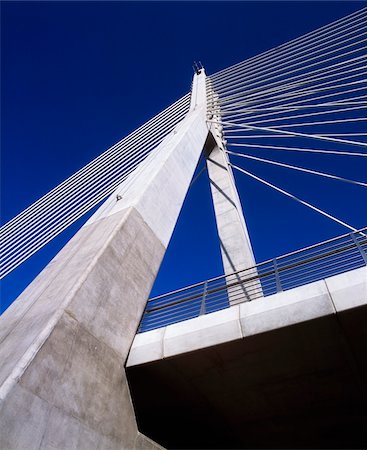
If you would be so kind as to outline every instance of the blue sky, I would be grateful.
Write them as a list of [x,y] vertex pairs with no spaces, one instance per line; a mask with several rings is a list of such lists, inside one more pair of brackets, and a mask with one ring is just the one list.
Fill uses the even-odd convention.
[[[1,215],[4,223],[110,146],[187,92],[191,85],[193,60],[200,60],[210,74],[303,34],[366,6],[367,2],[313,2],[1,2]],[[237,180],[257,260],[262,261],[345,232],[343,228],[324,219],[257,183],[238,174]],[[220,274],[222,270],[207,177],[203,175],[195,184],[189,193],[154,289],[157,294]],[[248,163],[249,168],[358,227],[366,226],[366,196],[362,188],[325,181]],[[0,312],[6,308],[71,236],[77,228],[78,224],[69,229],[3,281]],[[312,160],[293,161],[355,179],[365,179],[366,168],[350,160],[329,160],[319,157]]]

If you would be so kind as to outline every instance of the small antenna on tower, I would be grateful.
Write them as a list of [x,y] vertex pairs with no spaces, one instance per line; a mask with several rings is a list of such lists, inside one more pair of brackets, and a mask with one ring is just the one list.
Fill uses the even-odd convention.
[[201,63],[199,61],[199,64],[195,61],[194,60],[193,69],[197,75],[199,75],[201,71],[202,67]]

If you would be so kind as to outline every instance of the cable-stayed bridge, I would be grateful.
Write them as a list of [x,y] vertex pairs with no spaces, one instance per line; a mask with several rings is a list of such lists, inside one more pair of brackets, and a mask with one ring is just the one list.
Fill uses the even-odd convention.
[[[278,160],[281,154],[307,154],[355,161],[360,168],[366,159],[366,7],[334,23],[210,76],[196,63],[191,92],[127,136],[15,217],[1,228],[1,278],[9,274],[70,225],[107,198],[76,235],[2,316],[1,343],[2,448],[141,448],[154,445],[142,433],[167,447],[214,448],[304,445],[361,446],[365,437],[365,325],[367,242],[366,231],[252,171],[248,165],[250,161],[365,189],[366,179],[354,179],[314,167],[305,167]],[[208,175],[225,274],[147,301],[188,191],[198,177]],[[234,173],[253,180],[340,225],[346,231],[339,237],[256,264]],[[123,369],[127,360],[130,389]]]

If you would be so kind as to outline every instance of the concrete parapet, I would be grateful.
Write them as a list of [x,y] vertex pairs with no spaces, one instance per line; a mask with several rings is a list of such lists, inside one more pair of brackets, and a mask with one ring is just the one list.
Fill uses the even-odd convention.
[[249,336],[288,326],[334,313],[332,301],[329,295],[324,281],[319,281],[310,284],[286,291],[282,292],[251,302],[244,303],[240,305],[240,318],[242,331],[244,336]]
[[322,317],[334,315],[342,311],[362,306],[367,304],[367,268],[361,268],[355,270],[286,291],[235,306],[199,317],[174,324],[155,330],[139,334],[135,338],[130,353],[127,365],[132,366],[224,343],[288,326]]
[[365,448],[367,441],[366,420],[367,288],[367,268],[361,268],[307,285],[210,314],[136,336],[127,363],[127,373],[136,412],[142,431],[169,448]]

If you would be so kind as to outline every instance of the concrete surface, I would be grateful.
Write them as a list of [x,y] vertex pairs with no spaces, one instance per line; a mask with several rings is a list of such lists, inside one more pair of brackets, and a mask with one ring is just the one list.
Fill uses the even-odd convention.
[[221,248],[222,257],[225,274],[231,274],[236,271],[252,267],[256,265],[241,206],[230,168],[224,151],[217,146],[215,147],[207,158],[207,166],[213,201],[217,225]]
[[[138,433],[124,371],[124,362],[155,275],[151,269],[158,268],[165,249],[135,209],[128,209],[83,229],[53,261],[51,270],[41,274],[30,287],[1,318],[1,339],[0,356],[2,363],[0,371],[0,449],[77,448],[84,442],[92,441],[95,448],[133,448]],[[109,231],[110,235],[107,242],[99,237]]]
[[[214,121],[210,124],[210,131],[213,138],[213,142],[207,152],[207,167],[210,184],[223,265],[225,276],[246,269],[253,268],[256,264],[244,215],[230,164],[223,139],[223,127],[219,122],[221,118],[218,104],[216,113],[210,118]],[[243,294],[249,301],[261,296],[262,291],[260,282],[242,284]],[[237,303],[235,289],[228,288],[228,295],[230,306]],[[208,84],[208,90],[214,103],[218,101],[218,97],[213,90],[209,79]],[[231,279],[227,279],[227,283],[241,280],[239,275],[235,280],[232,274]],[[249,276],[257,274],[256,269],[247,272]]]
[[[3,315],[0,319],[0,444],[1,450],[24,449],[68,449],[72,448],[127,449],[160,448],[156,444],[139,434],[125,374],[124,365],[150,291],[158,271],[208,134],[205,118],[205,105],[196,92],[187,116],[162,142],[132,178],[115,192]],[[194,78],[194,86],[205,87],[205,73]],[[124,194],[122,199],[116,200],[116,194],[122,189]]]
[[367,268],[361,268],[317,282],[210,314],[136,336],[127,363],[128,379],[140,429],[167,448],[367,448],[366,369],[367,339]]

